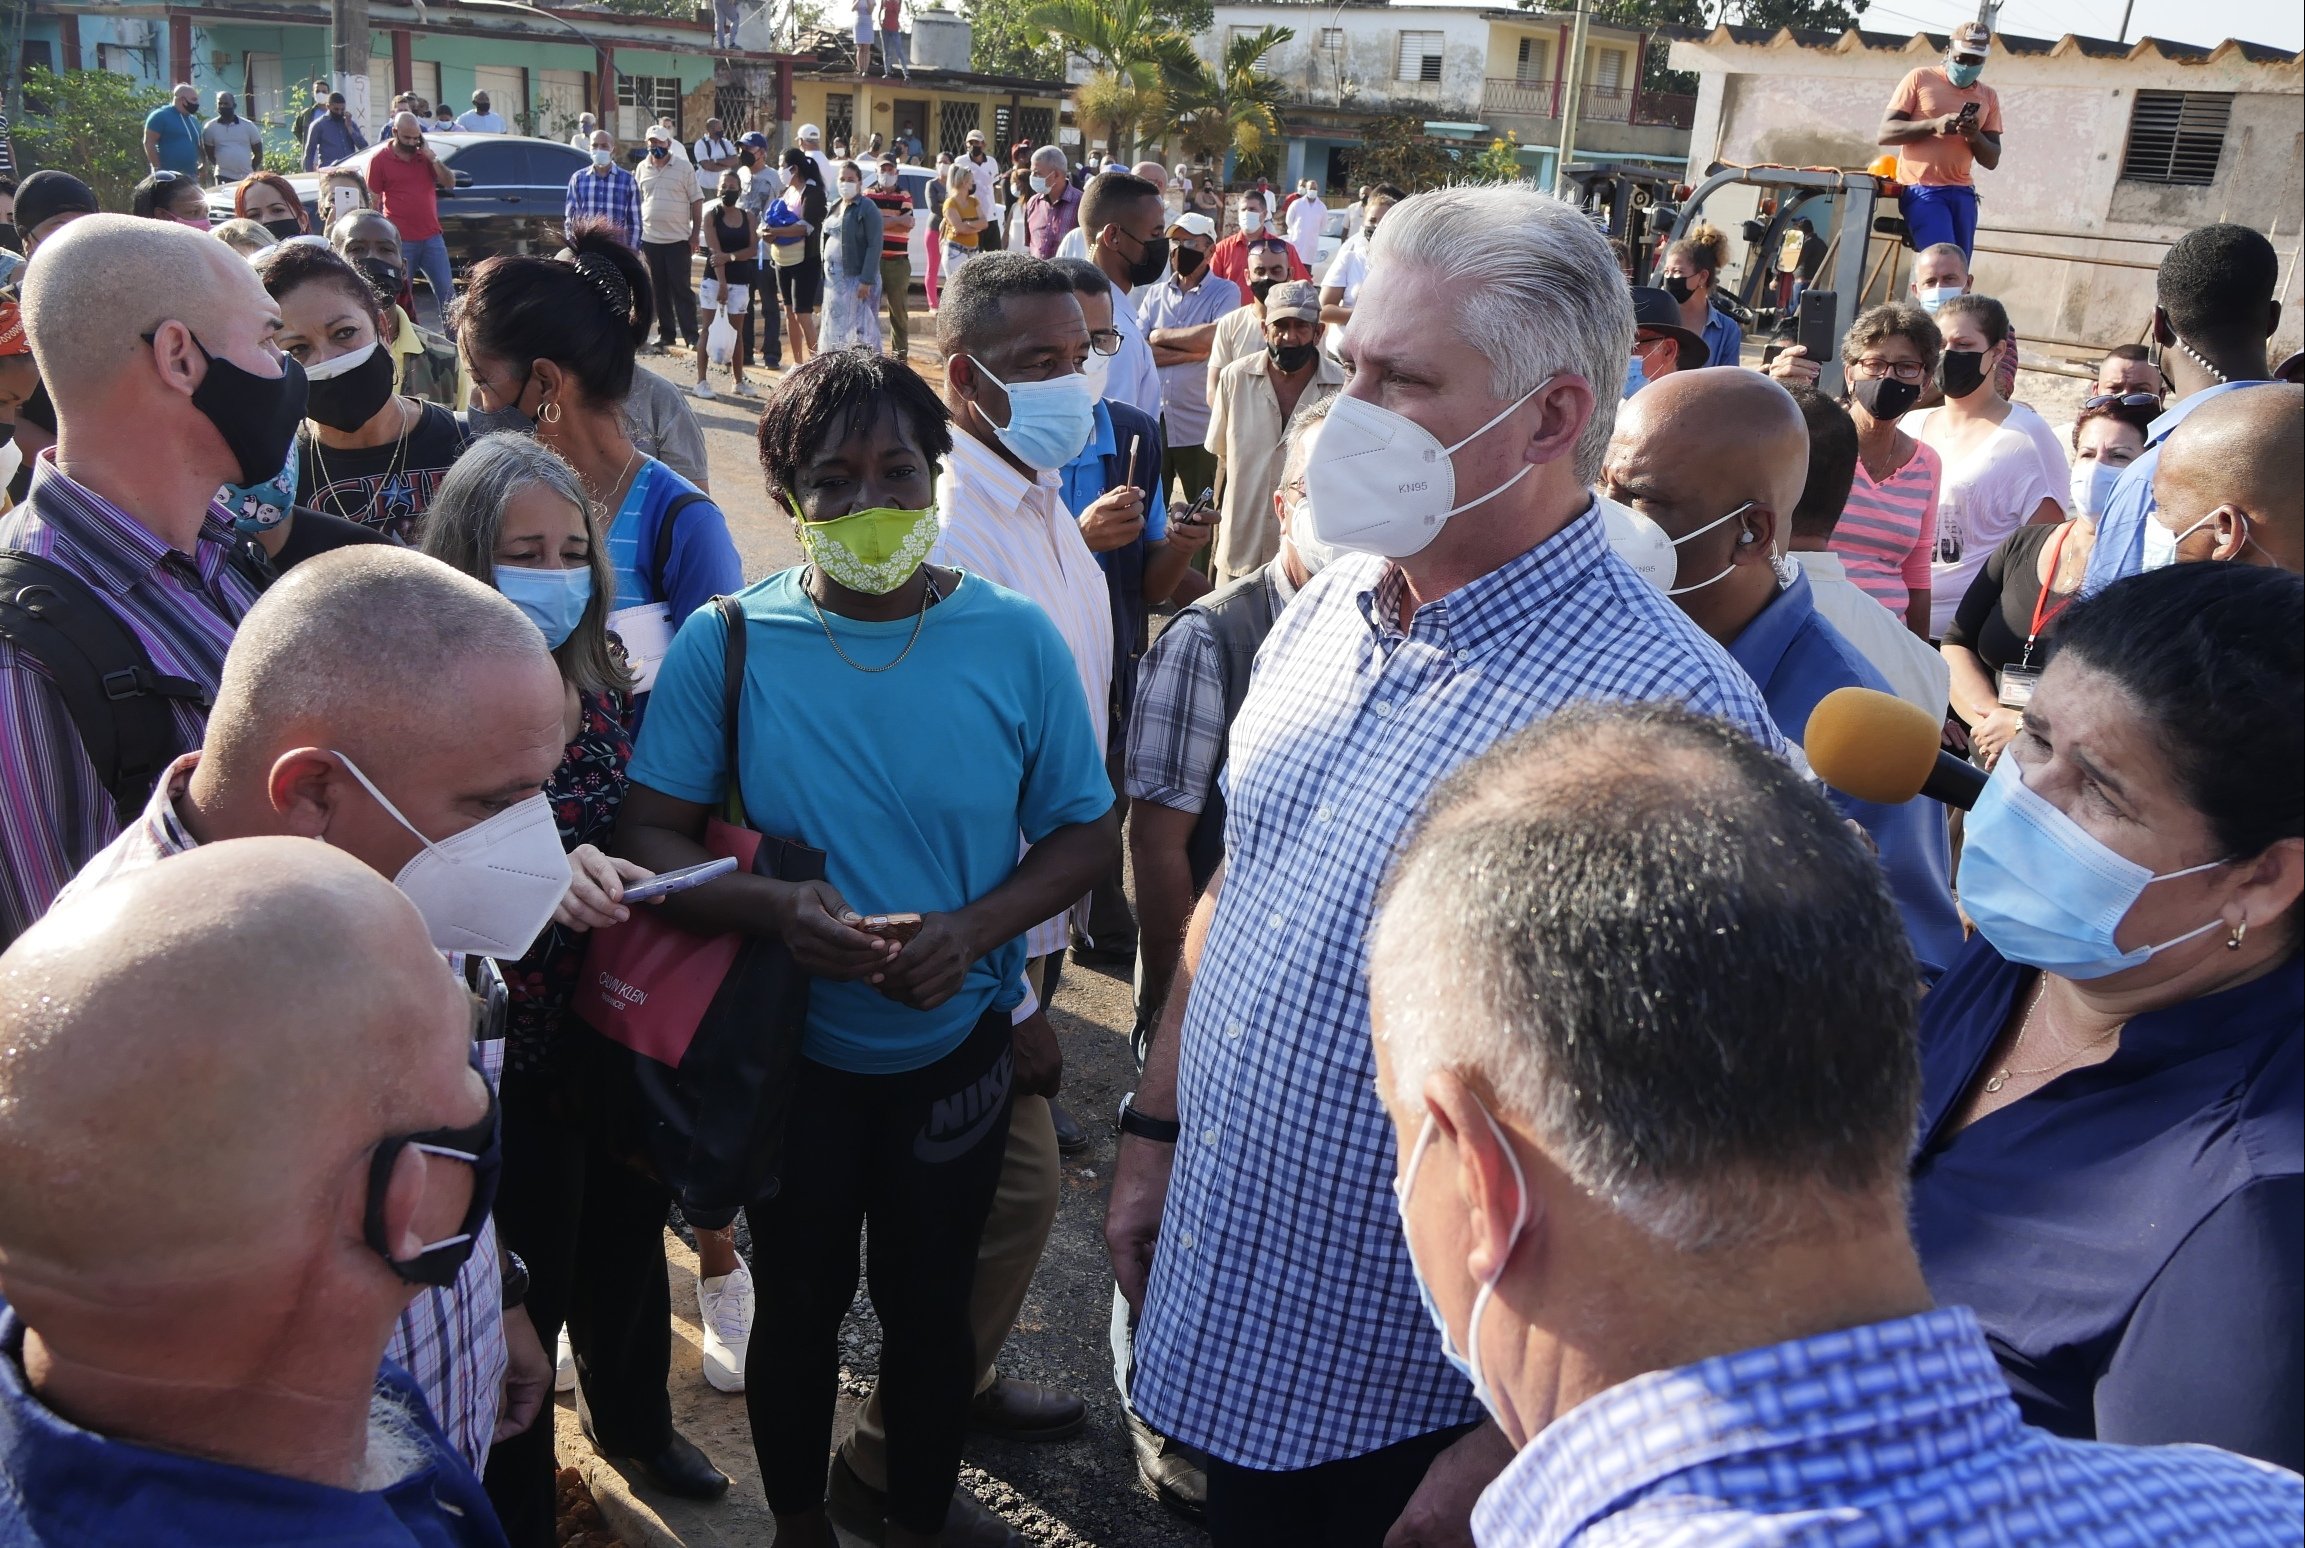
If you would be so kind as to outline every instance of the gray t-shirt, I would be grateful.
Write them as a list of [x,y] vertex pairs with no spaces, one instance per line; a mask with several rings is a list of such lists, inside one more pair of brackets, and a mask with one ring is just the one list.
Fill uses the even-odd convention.
[[262,132],[255,123],[242,116],[229,123],[220,118],[210,120],[201,131],[202,150],[215,162],[219,184],[236,183],[252,173],[264,150]]
[[702,489],[707,489],[707,457],[701,428],[679,386],[636,364],[633,386],[623,406],[627,430],[642,455],[655,457]]

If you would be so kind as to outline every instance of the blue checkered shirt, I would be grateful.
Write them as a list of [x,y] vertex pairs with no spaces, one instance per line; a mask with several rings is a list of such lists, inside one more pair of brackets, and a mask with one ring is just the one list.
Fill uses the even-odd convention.
[[579,222],[596,219],[611,222],[624,242],[637,253],[642,245],[642,209],[639,188],[634,176],[622,167],[613,167],[604,174],[588,167],[571,176],[567,187],[564,233],[572,242]]
[[2297,1543],[2305,1516],[2305,1482],[2283,1470],[2202,1445],[2132,1447],[2066,1439],[2024,1425],[1973,1313],[1958,1306],[1736,1353],[1638,1377],[1586,1401],[1540,1432],[1483,1494],[1471,1518],[1478,1548],[1616,1548],[1703,1544],[1705,1548],[1897,1548],[1901,1545],[2119,1545],[2245,1548]]
[[1287,1471],[1354,1456],[1481,1417],[1467,1384],[1448,1367],[1416,1291],[1390,1183],[1396,1170],[1392,1129],[1375,1095],[1363,945],[1382,874],[1435,782],[1509,733],[1577,700],[1673,700],[1743,726],[1774,748],[1783,745],[1751,680],[1665,597],[1611,553],[1595,507],[1556,535],[1486,576],[1418,609],[1405,636],[1398,625],[1403,576],[1383,561],[1354,555],[1329,566],[1279,615],[1228,745],[1225,880],[1182,1030],[1178,1098],[1182,1130],[1135,1352],[1134,1403],[1153,1427],[1242,1467]]

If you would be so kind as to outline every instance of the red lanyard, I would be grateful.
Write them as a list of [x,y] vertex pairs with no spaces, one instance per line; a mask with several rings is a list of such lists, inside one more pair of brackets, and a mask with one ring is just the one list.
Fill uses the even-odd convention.
[[2033,609],[2028,637],[2025,644],[2021,669],[2029,670],[2033,646],[2046,624],[2052,622],[2072,600],[2071,594],[2060,598],[2053,609],[2047,606],[2058,570],[2062,549],[2071,529],[2069,521],[2055,534],[2048,558],[2049,576],[2042,581]]

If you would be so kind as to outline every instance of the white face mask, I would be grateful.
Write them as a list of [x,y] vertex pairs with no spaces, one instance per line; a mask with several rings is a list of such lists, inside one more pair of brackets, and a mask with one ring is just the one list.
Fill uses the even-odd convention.
[[1299,498],[1291,508],[1290,523],[1287,538],[1308,575],[1317,575],[1340,556],[1340,550],[1317,537],[1310,498]]
[[1933,315],[1945,304],[1964,293],[1963,288],[1956,286],[1918,288],[1915,293],[1917,301],[1924,311]]
[[861,182],[851,179],[841,179],[838,184],[839,192],[844,199],[854,199],[861,193]]
[[1428,430],[1405,416],[1357,398],[1339,396],[1318,433],[1305,474],[1319,540],[1334,547],[1397,559],[1412,556],[1429,546],[1449,519],[1498,496],[1533,470],[1529,463],[1490,491],[1460,505],[1456,503],[1452,454],[1484,435],[1551,383],[1550,375],[1454,446],[1444,446]]
[[1612,549],[1639,573],[1671,598],[1686,595],[1718,583],[1736,568],[1734,561],[1710,578],[1687,586],[1675,587],[1671,584],[1677,573],[1677,548],[1744,514],[1757,503],[1749,501],[1680,538],[1670,538],[1659,524],[1639,511],[1603,496],[1600,501]]
[[425,846],[394,876],[394,884],[417,906],[436,948],[510,960],[524,954],[550,919],[568,890],[571,872],[550,805],[541,792],[437,844],[415,827],[348,757],[334,753],[373,799]]
[[[2177,562],[2179,546],[2193,533],[2214,522],[2217,511],[2211,512],[2180,531],[2173,532],[2156,511],[2148,514],[2144,523],[2141,568],[2145,570],[2155,570]],[[2245,535],[2247,530],[2246,517],[2240,517]]]
[[613,162],[613,154],[611,150],[602,148],[595,148],[590,151],[592,163],[595,167],[604,168],[610,167]]
[[1027,178],[1033,195],[1045,195],[1049,188],[1049,178],[1039,174],[1032,174]]
[[[1422,1303],[1440,1337],[1443,1357],[1471,1383],[1475,1400],[1501,1425],[1503,1418],[1483,1368],[1480,1329],[1497,1283],[1528,1224],[1530,1201],[1525,1173],[1516,1152],[1491,1114],[1482,1106],[1481,1111],[1506,1158],[1514,1177],[1516,1196],[1515,1221],[1512,1234],[1490,1273],[1481,1279],[1468,1315],[1464,1345],[1460,1350],[1410,1248],[1412,1274]],[[1395,1182],[1396,1205],[1402,1220],[1404,1246],[1407,1240],[1407,1211],[1417,1177],[1438,1127],[1429,1113],[1405,1173]]]
[[878,185],[884,188],[896,188],[900,181],[898,172],[883,170],[877,174]]
[[2122,471],[2120,467],[2095,459],[2077,462],[2073,467],[2070,484],[2071,505],[2074,514],[2094,518],[2101,516]]
[[1239,227],[1242,232],[1252,236],[1261,232],[1264,226],[1265,218],[1261,211],[1243,209],[1239,216]]
[[1082,374],[1089,384],[1091,397],[1099,401],[1106,397],[1112,358],[1092,351],[1084,363]]

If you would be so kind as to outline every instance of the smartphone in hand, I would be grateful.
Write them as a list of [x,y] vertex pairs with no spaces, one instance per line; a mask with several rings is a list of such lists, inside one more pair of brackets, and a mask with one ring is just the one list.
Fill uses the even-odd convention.
[[917,936],[923,927],[923,916],[918,913],[898,913],[866,916],[857,927],[864,931],[903,944]]

